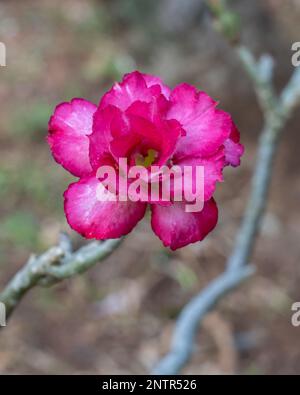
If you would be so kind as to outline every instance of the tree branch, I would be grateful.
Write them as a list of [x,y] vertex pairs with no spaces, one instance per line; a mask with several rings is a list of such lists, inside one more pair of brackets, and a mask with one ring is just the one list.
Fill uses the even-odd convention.
[[171,350],[153,369],[153,374],[177,374],[189,360],[192,354],[196,334],[201,321],[207,312],[227,293],[232,290],[254,272],[254,267],[249,265],[249,261],[265,208],[272,172],[274,158],[277,151],[278,141],[287,120],[295,109],[300,103],[300,68],[295,70],[289,82],[278,98],[275,94],[272,81],[273,73],[273,59],[268,55],[263,55],[257,63],[251,52],[243,47],[235,46],[236,51],[246,71],[253,83],[264,117],[264,124],[259,143],[256,165],[253,175],[250,198],[239,230],[237,234],[235,245],[231,255],[227,261],[226,270],[202,291],[188,302],[178,317],[171,343]]
[[225,294],[232,290],[253,274],[254,270],[253,266],[246,266],[234,271],[227,270],[213,281],[200,293],[190,300],[181,312],[176,324],[171,344],[171,350],[158,364],[153,370],[152,374],[169,375],[177,374],[185,365],[188,362],[193,351],[194,341],[200,320],[204,317]]
[[61,281],[72,276],[82,273],[86,271],[98,262],[103,260],[111,254],[121,243],[122,239],[114,239],[101,242],[94,242],[82,247],[75,252],[72,252],[71,242],[67,235],[62,234],[59,245],[51,248],[39,256],[32,255],[27,262],[15,275],[0,294],[0,302],[5,303],[7,318],[8,318],[26,293],[32,288],[37,285],[48,286]]

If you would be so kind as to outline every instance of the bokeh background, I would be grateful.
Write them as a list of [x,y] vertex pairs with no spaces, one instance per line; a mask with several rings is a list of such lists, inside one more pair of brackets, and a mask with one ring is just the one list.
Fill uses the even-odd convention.
[[[0,336],[0,372],[5,373],[43,374],[68,373],[117,374],[146,373],[167,350],[175,319],[183,305],[223,270],[226,258],[230,253],[248,194],[262,119],[251,84],[231,49],[222,37],[215,32],[202,0],[100,0],[96,1],[64,0],[12,0],[0,2],[0,40],[7,45],[7,67],[0,67],[0,287],[25,263],[31,252],[40,252],[57,242],[59,230],[67,230],[78,246],[85,242],[68,228],[64,217],[62,193],[73,179],[53,161],[45,140],[48,119],[56,103],[80,96],[97,103],[107,88],[124,73],[135,69],[159,75],[172,86],[183,81],[194,84],[221,102],[221,107],[232,113],[240,130],[246,152],[240,169],[226,169],[225,182],[217,188],[220,217],[216,230],[204,241],[172,253],[164,248],[151,230],[147,218],[127,237],[123,245],[106,261],[96,266],[87,273],[50,288],[36,288],[27,295]],[[299,240],[300,236],[299,129],[300,109],[286,127],[276,165],[267,212],[253,258],[257,266],[257,274],[247,283],[226,297],[204,321],[192,359],[183,372],[198,374],[222,373],[267,374],[300,373],[300,329],[291,325],[291,304],[300,300]],[[258,55],[269,51],[276,59],[275,79],[278,90],[284,85],[293,69],[291,62],[291,44],[300,40],[300,0],[235,0],[231,5],[240,15],[242,30],[241,40]]]

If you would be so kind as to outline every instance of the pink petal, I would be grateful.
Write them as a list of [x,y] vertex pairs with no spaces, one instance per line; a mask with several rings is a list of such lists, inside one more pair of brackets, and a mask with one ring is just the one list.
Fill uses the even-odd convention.
[[159,164],[164,164],[174,152],[179,137],[183,132],[181,126],[176,120],[161,120],[160,113],[164,110],[166,99],[161,95],[157,99],[150,103],[136,101],[124,112],[114,106],[110,105],[102,109],[98,109],[94,116],[93,133],[89,136],[90,144],[90,159],[93,169],[96,170],[102,164],[106,164],[112,156],[117,160],[120,158],[128,158],[128,162],[132,164],[130,160],[132,155],[141,154],[146,156],[149,149],[155,149],[159,154]]
[[226,165],[230,165],[234,167],[235,167],[239,166],[241,161],[240,159],[244,152],[244,147],[243,145],[238,143],[234,143],[232,139],[227,139],[224,144],[226,156]]
[[161,95],[148,103],[138,101],[134,102],[126,111],[126,114],[130,123],[130,130],[138,136],[142,143],[148,143],[148,148],[156,149],[160,154],[159,159],[155,164],[164,164],[174,152],[179,137],[185,133],[177,120],[165,120],[164,117],[168,108],[168,101]]
[[93,115],[97,108],[95,105],[83,99],[74,99],[69,103],[63,103],[57,106],[49,122],[49,127],[48,142],[55,160],[74,175],[80,177],[89,174],[91,170],[89,159],[89,141],[87,136],[92,132]]
[[[210,199],[215,191],[217,181],[218,182],[223,182],[223,177],[222,172],[225,165],[224,149],[221,149],[215,154],[209,157],[203,158],[195,157],[191,157],[183,159],[174,164],[180,166],[183,170],[185,166],[191,166],[194,168],[197,166],[204,166],[204,200],[206,201]],[[193,186],[196,182],[196,174],[197,173],[193,172]]]
[[191,85],[183,83],[176,86],[171,93],[170,100],[172,104],[168,116],[170,118],[174,118],[183,124],[187,124],[197,119],[207,110],[212,107],[214,107],[218,104],[203,91],[197,91],[196,88]]
[[125,123],[124,117],[121,111],[116,107],[110,105],[103,109],[98,108],[98,109],[94,115],[93,131],[89,138],[89,150],[90,162],[94,170],[96,171],[100,165],[106,164],[111,162],[111,157],[110,144],[114,137],[114,134],[122,135],[127,133],[128,129]]
[[165,84],[163,82],[159,77],[147,74],[143,74],[144,80],[145,80],[148,87],[154,86],[155,85],[159,85],[161,89],[162,94],[168,99],[171,93],[171,89]]
[[126,111],[126,115],[134,115],[142,117],[149,120],[149,121],[154,122],[158,121],[162,118],[165,118],[169,107],[169,103],[167,99],[161,94],[160,95],[152,99],[151,102],[137,101],[133,102],[130,106]]
[[183,136],[178,143],[177,149],[175,153],[175,158],[179,159],[186,156],[209,156],[217,152],[220,147],[229,136],[231,130],[232,122],[230,115],[223,111],[216,109],[216,102],[203,92],[197,92],[195,88],[187,84],[180,84],[172,92],[170,97],[171,105],[168,114],[168,119],[175,119],[179,121],[186,132],[186,136]]
[[240,134],[237,128],[233,122],[232,125],[232,130],[230,135],[228,139],[224,142],[225,154],[226,163],[225,164],[226,166],[229,165],[236,167],[240,165],[240,159],[244,152],[244,147],[243,145],[239,143],[240,139]]
[[183,247],[191,243],[203,240],[214,228],[216,226],[218,217],[218,208],[213,198],[205,203],[203,210],[199,212],[190,213],[185,211],[184,204],[183,202],[175,203],[171,206],[152,205],[152,218],[151,220],[152,228],[155,233],[162,241],[165,246],[169,247],[173,250]]
[[79,180],[78,182],[71,184],[64,194],[65,200],[65,211],[68,223],[73,229],[81,234],[86,238],[93,238],[101,240],[120,237],[129,233],[144,216],[147,204],[139,202],[120,202],[100,201],[97,197],[97,188],[100,184],[99,180],[93,176]]
[[149,102],[155,97],[161,95],[161,88],[157,85],[153,85],[148,88],[143,76],[140,72],[136,71],[125,75],[121,83],[115,83],[111,89],[102,98],[98,107],[102,109],[109,105],[115,106],[124,111],[135,101],[139,100],[142,101]]
[[175,120],[167,120],[169,121],[160,120],[154,123],[151,122],[144,118],[137,116],[127,115],[130,121],[131,131],[137,136],[139,136],[140,140],[141,150],[144,145],[146,149],[154,149],[159,153],[159,157],[155,164],[161,165],[165,164],[174,152],[179,137],[182,133],[182,129],[179,123]]

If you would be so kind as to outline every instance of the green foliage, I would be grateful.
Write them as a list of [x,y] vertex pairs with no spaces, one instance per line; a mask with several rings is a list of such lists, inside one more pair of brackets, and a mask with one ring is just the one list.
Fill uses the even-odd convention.
[[145,25],[145,22],[149,22],[151,21],[159,2],[154,2],[151,0],[117,0],[111,4],[113,15],[122,22],[128,23],[132,23],[136,25],[140,24]]
[[235,41],[238,39],[240,30],[240,19],[237,13],[233,12],[234,11],[228,9],[228,5],[226,0],[211,0],[207,2],[212,13],[216,18],[214,22],[216,30],[220,31],[229,41]]
[[198,280],[196,275],[194,271],[189,267],[183,264],[180,264],[175,268],[173,272],[173,276],[184,290],[189,290],[193,288],[197,283]]
[[123,75],[124,74],[129,72],[136,68],[135,63],[131,57],[126,55],[121,54],[107,53],[100,51],[95,51],[93,57],[89,61],[86,66],[84,72],[84,76],[87,80],[92,82],[97,81],[101,79],[107,79],[113,81],[121,80]]
[[46,134],[48,121],[51,114],[51,107],[48,103],[42,102],[36,102],[26,106],[19,108],[17,112],[13,116],[10,123],[11,123],[10,129],[19,137],[33,139],[40,138],[38,139],[44,138],[45,134]]
[[[21,165],[18,170],[12,169],[0,169],[0,199],[6,199],[8,203],[12,203],[16,204],[15,198],[22,197],[22,203],[26,205],[27,199],[30,203],[30,206],[43,208],[51,211],[53,215],[62,212],[61,195],[63,187],[59,182],[50,179],[48,174],[46,175],[42,169],[29,163],[25,163],[22,167]],[[68,182],[66,179],[66,185]]]
[[134,62],[133,59],[128,56],[127,56],[117,55],[119,56],[114,56],[110,58],[102,71],[102,77],[111,78],[109,79],[115,80],[119,80],[122,78],[123,74],[127,73],[131,71],[136,67]]
[[4,241],[28,248],[31,248],[36,245],[38,237],[38,230],[36,222],[33,216],[29,213],[21,211],[17,211],[9,216],[3,221],[1,229],[1,239],[4,239]]
[[190,290],[197,284],[198,280],[197,276],[193,269],[185,264],[179,261],[172,261],[172,254],[169,250],[165,249],[159,252],[155,257],[153,264],[154,263],[158,270],[163,272],[169,276],[177,282],[183,290],[188,291]]
[[0,198],[4,197],[6,195],[8,191],[9,181],[9,175],[7,171],[1,170],[0,171]]

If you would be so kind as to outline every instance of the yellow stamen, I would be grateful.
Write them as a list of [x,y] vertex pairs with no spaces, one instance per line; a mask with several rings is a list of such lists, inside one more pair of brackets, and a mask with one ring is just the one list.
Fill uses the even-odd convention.
[[143,155],[139,154],[136,155],[135,159],[136,165],[147,167],[152,165],[153,164],[155,160],[158,152],[153,149],[148,149],[147,154],[145,157]]

